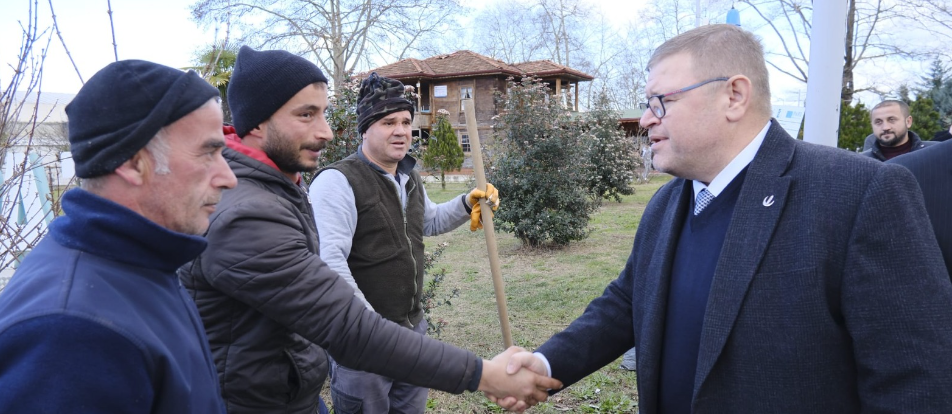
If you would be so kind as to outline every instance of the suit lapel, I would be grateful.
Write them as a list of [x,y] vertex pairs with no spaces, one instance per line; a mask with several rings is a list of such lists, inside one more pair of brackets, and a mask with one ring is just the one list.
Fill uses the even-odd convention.
[[679,234],[687,212],[692,191],[690,182],[680,179],[676,179],[680,181],[672,191],[666,204],[665,212],[661,219],[659,235],[648,266],[644,271],[645,285],[645,292],[634,292],[633,295],[643,295],[645,305],[640,338],[637,344],[639,364],[640,405],[645,412],[653,412],[657,405],[658,386],[660,378],[660,362],[671,270]]
[[794,153],[794,142],[774,120],[757,154],[749,166],[724,242],[712,283],[703,323],[694,389],[695,397],[719,357],[730,334],[751,281],[762,259],[786,204],[791,178],[783,175],[789,166]]

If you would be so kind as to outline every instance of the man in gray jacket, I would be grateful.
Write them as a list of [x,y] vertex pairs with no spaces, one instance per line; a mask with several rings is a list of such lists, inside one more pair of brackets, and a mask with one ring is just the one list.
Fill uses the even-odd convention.
[[[428,197],[419,173],[414,170],[416,160],[407,154],[412,140],[410,128],[414,110],[412,103],[404,96],[405,90],[403,83],[373,73],[361,83],[357,108],[358,130],[362,137],[362,144],[355,153],[319,172],[311,186],[310,195],[317,220],[316,226],[321,240],[321,257],[354,288],[357,295],[367,306],[389,320],[421,334],[428,332],[421,301],[424,282],[424,236],[432,236],[450,231],[471,220],[471,230],[480,227],[478,199],[486,197],[494,207],[498,207],[498,194],[490,183],[486,192],[474,189],[470,193],[441,204],[434,203]],[[331,395],[338,414],[379,413],[422,414],[426,409],[427,389],[371,373],[349,369],[332,362]]]
[[407,382],[455,393],[480,390],[492,396],[514,394],[523,402],[520,409],[546,398],[545,388],[557,388],[559,384],[527,372],[508,377],[502,362],[482,360],[471,353],[406,330],[370,311],[355,297],[353,289],[320,259],[313,214],[299,173],[316,169],[319,152],[333,136],[324,115],[328,105],[326,77],[314,64],[284,51],[258,51],[242,46],[229,86],[228,97],[235,125],[225,127],[227,147],[222,153],[239,180],[236,188],[224,194],[207,232],[209,247],[197,260],[182,268],[179,276],[197,303],[208,336],[229,413],[314,413],[318,408],[320,390],[327,375],[327,350],[339,363],[361,370],[368,370]]

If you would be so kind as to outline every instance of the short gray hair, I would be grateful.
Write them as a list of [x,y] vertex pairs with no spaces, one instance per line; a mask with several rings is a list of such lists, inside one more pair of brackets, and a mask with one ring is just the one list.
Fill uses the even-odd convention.
[[[155,173],[159,175],[164,175],[170,173],[169,163],[168,159],[171,148],[167,136],[166,128],[162,128],[147,144],[144,148],[149,151],[155,161]],[[80,188],[94,193],[98,190],[102,188],[106,175],[80,179]]]
[[161,175],[169,174],[170,172],[168,156],[171,149],[168,141],[166,128],[163,128],[146,144],[145,149],[149,151],[155,161],[155,173]]
[[648,69],[663,59],[685,52],[692,58],[694,65],[694,74],[701,80],[718,77],[729,77],[742,74],[751,80],[753,90],[752,103],[759,112],[769,117],[772,113],[770,95],[769,76],[764,57],[763,47],[758,38],[751,33],[733,25],[725,24],[715,24],[704,26],[688,31],[666,41],[654,51],[648,63]]

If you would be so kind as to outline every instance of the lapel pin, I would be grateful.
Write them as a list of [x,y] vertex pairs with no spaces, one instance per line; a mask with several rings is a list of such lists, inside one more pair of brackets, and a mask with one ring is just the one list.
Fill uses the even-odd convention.
[[772,206],[774,203],[774,196],[772,195],[769,196],[764,198],[763,202],[763,206],[768,207]]

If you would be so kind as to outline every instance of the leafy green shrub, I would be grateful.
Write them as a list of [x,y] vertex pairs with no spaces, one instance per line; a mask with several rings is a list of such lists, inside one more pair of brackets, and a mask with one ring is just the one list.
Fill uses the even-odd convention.
[[495,219],[502,231],[513,233],[524,245],[539,246],[548,243],[561,245],[587,237],[589,217],[594,210],[594,204],[589,201],[586,177],[590,161],[578,150],[579,132],[576,124],[570,121],[566,112],[551,95],[545,83],[527,77],[518,82],[508,80],[508,95],[496,94],[496,104],[499,111],[494,127],[495,141],[492,148],[493,159],[487,177],[499,190],[503,205],[496,213]]
[[632,180],[638,163],[636,159],[637,152],[633,139],[626,137],[624,131],[619,126],[620,113],[610,109],[607,94],[602,93],[597,98],[593,109],[581,117],[579,124],[581,134],[579,138],[583,145],[588,162],[587,185],[592,200],[597,203],[603,198],[610,198],[617,202],[621,202],[621,196],[633,194]]
[[357,118],[356,109],[359,93],[360,80],[348,77],[342,85],[337,85],[329,99],[330,106],[327,112],[327,119],[335,138],[327,144],[322,152],[319,167],[324,167],[342,159],[356,152],[362,140],[357,130]]

